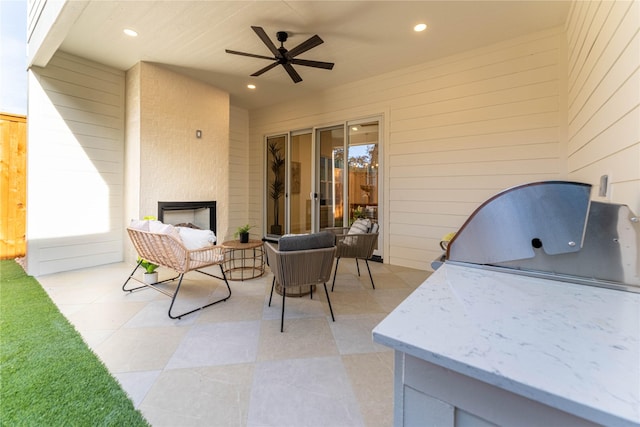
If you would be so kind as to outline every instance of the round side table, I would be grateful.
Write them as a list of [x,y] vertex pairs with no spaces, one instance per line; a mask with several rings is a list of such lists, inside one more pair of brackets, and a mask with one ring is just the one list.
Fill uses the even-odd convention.
[[242,243],[238,240],[224,241],[222,245],[227,251],[223,268],[228,280],[242,281],[259,277],[265,273],[265,253],[262,240],[251,240],[247,243]]

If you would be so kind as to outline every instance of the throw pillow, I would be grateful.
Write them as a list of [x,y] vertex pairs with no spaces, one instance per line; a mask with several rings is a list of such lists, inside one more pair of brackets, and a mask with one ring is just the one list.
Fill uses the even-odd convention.
[[348,234],[361,234],[368,233],[371,225],[371,223],[369,219],[363,219],[361,218],[354,221],[348,232]]
[[149,220],[149,231],[154,233],[161,234],[165,234],[174,240],[182,244],[183,242],[177,228],[170,224],[165,224],[159,221],[155,220]]
[[176,227],[179,233],[179,235],[185,247],[190,250],[198,249],[214,245],[216,242],[216,236],[212,230],[195,229],[187,227]]
[[[361,218],[354,221],[347,234],[350,235],[360,234],[364,234],[368,233],[371,223],[369,219],[363,219]],[[340,242],[346,245],[351,246],[357,245],[358,241],[357,237],[346,237]]]

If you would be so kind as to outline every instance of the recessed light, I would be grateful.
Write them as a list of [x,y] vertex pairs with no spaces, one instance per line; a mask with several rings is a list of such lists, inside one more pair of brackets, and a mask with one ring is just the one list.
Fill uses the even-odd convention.
[[127,28],[123,30],[124,34],[125,34],[131,37],[137,37],[138,35],[139,34],[135,31]]
[[252,89],[256,89],[256,86],[253,84],[249,84],[248,83],[247,88]]
[[423,23],[421,23],[414,26],[414,31],[419,32],[420,32],[424,31],[427,27],[427,25]]
[[358,127],[356,126],[354,126],[350,129],[353,131],[358,131]]

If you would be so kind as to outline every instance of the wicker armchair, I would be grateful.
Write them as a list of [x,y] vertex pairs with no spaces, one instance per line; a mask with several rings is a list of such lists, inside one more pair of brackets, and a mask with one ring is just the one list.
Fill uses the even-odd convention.
[[335,234],[336,242],[336,261],[331,290],[333,293],[339,263],[341,258],[350,258],[355,259],[358,275],[360,277],[360,272],[358,258],[365,261],[373,289],[375,289],[374,283],[368,262],[372,255],[377,243],[378,237],[378,227],[375,223],[372,231],[361,233],[357,233],[349,232],[350,228],[334,227],[325,229]]
[[[122,286],[123,291],[129,292],[146,287],[156,290],[172,298],[171,304],[168,311],[168,316],[173,319],[179,319],[184,316],[231,298],[231,291],[223,267],[225,256],[224,248],[217,246],[211,246],[192,250],[188,249],[177,239],[169,234],[157,233],[130,228],[126,229],[140,259],[138,263]],[[202,274],[224,281],[228,290],[228,295],[218,300],[177,315],[172,315],[172,309],[181,287],[184,275],[191,271],[196,271]],[[134,274],[144,260],[176,271],[178,276],[152,284],[146,284],[135,278]],[[178,284],[175,292],[169,292],[156,285],[178,279]],[[221,272],[221,277],[199,270],[199,269],[219,264]],[[126,289],[127,284],[132,279],[142,284],[142,286]]]
[[[290,288],[311,285],[311,297],[314,285],[322,283],[324,288],[332,319],[335,320],[326,284],[330,277],[336,248],[333,244],[333,236],[329,233],[316,233],[316,235],[281,237],[279,247],[269,243],[265,243],[268,263],[274,275],[269,302],[270,307],[276,282],[281,286],[282,294],[281,331],[283,332],[286,289]],[[311,246],[311,249],[299,249],[291,246],[285,247],[282,243],[287,240],[291,242],[307,240],[311,241],[318,237],[324,242]],[[300,245],[299,248],[303,248],[309,245]]]

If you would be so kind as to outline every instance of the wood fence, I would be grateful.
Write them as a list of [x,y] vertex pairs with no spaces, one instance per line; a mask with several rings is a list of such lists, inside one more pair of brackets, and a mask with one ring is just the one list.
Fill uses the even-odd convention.
[[26,127],[26,117],[22,116],[0,113],[0,259],[10,259],[25,256],[26,252]]

